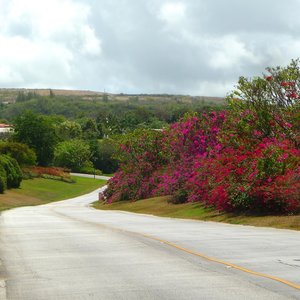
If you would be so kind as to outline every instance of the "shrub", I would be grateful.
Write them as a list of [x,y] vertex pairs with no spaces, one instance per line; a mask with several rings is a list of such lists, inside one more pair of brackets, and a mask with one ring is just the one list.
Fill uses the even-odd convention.
[[78,172],[86,174],[89,174],[102,175],[102,174],[101,170],[95,169],[92,163],[90,162],[87,163],[79,169],[78,168]]
[[1,187],[2,193],[7,187],[8,189],[13,188],[17,188],[19,187],[22,180],[22,173],[20,168],[16,160],[8,156],[4,155],[0,155],[0,159],[1,171],[0,170],[2,180],[1,181],[2,189]]
[[16,160],[20,166],[31,166],[36,164],[36,157],[35,152],[31,149],[25,144],[14,142],[1,142],[0,145],[0,154],[4,154],[8,155]]
[[55,167],[40,167],[34,166],[36,167],[27,168],[23,169],[23,178],[25,179],[39,178],[39,177],[48,179],[59,180],[72,183],[74,181],[71,177],[68,169],[66,169]]
[[91,156],[91,152],[88,144],[81,140],[70,140],[68,141],[62,142],[57,145],[55,149],[54,156],[54,161],[55,165],[62,167],[67,167],[74,171],[79,171],[83,167],[89,162]]

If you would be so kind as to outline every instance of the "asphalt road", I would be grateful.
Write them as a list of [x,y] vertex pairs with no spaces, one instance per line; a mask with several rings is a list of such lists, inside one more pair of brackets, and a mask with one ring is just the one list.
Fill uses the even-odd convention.
[[41,206],[20,208],[4,212],[0,218],[0,256],[2,264],[0,268],[0,298],[5,299],[37,300],[118,299],[260,299],[300,299],[300,290],[269,278],[265,278],[236,269],[221,262],[214,262],[193,253],[199,253],[254,271],[281,278],[300,286],[300,232],[229,225],[210,222],[203,222],[164,218],[113,211],[98,211],[88,207],[88,204],[97,198],[97,192],[73,199]]

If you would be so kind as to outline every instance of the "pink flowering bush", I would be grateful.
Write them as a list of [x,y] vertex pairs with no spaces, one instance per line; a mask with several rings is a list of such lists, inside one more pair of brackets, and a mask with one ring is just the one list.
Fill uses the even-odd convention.
[[156,181],[152,178],[154,173],[164,164],[165,159],[162,150],[163,149],[162,142],[162,132],[151,130],[137,130],[132,133],[128,134],[121,139],[118,159],[122,162],[120,167],[113,178],[109,180],[109,187],[104,195],[108,202],[112,202],[122,200],[136,200],[148,197],[156,185]]
[[[200,202],[223,211],[246,211],[258,213],[297,213],[300,209],[300,164],[299,130],[300,113],[298,99],[300,80],[295,75],[295,64],[284,69],[269,69],[270,75],[251,81],[243,79],[239,82],[238,91],[239,99],[232,97],[228,100],[230,104],[226,111],[209,113],[200,115],[188,115],[162,132],[150,130],[146,131],[137,131],[124,137],[120,144],[119,158],[122,162],[120,169],[110,181],[104,196],[106,201],[135,200],[161,195],[172,195],[174,203]],[[273,95],[274,99],[268,100]]]

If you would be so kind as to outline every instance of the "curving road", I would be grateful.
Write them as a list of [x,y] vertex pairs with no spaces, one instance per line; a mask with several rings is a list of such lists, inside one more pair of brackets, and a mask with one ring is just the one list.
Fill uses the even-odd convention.
[[[0,218],[0,256],[2,264],[0,268],[0,299],[40,300],[115,299],[267,299],[300,299],[300,232],[285,230],[259,228],[165,218],[114,211],[98,211],[87,206],[97,198],[97,191],[85,196],[41,206],[20,208],[4,212]],[[260,277],[258,273],[264,273],[268,278]],[[202,257],[201,254],[209,256],[212,260]],[[288,281],[283,284],[280,279]],[[244,269],[238,271],[239,266]]]

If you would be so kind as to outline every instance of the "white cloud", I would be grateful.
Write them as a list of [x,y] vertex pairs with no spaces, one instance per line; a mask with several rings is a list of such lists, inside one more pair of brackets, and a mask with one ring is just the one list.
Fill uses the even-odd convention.
[[101,41],[97,36],[94,29],[89,23],[90,8],[88,5],[68,0],[49,0],[39,1],[29,0],[25,1],[21,0],[13,0],[5,2],[0,2],[0,19],[2,20],[0,30],[0,85],[11,86],[15,86],[21,84],[25,86],[34,85],[38,82],[42,85],[53,85],[57,87],[71,81],[76,74],[76,61],[82,60],[87,56],[99,56],[101,53]]
[[209,61],[210,66],[216,69],[225,69],[235,67],[241,64],[251,63],[254,64],[259,64],[260,60],[257,56],[248,49],[245,44],[236,37],[231,35],[227,36],[218,39],[209,40],[209,47],[211,50],[211,57]]
[[160,18],[168,23],[173,24],[179,22],[185,17],[186,7],[184,3],[178,2],[167,2],[162,5],[159,12],[159,16]]

